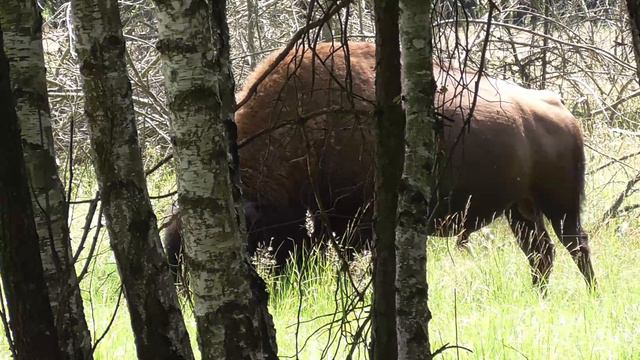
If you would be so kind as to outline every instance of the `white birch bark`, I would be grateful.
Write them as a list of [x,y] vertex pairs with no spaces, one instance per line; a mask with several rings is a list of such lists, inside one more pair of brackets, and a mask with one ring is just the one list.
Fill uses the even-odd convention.
[[186,263],[190,276],[189,281],[195,304],[194,311],[198,332],[198,342],[203,359],[277,359],[273,326],[266,308],[266,296],[263,289],[255,287],[255,274],[250,267],[245,249],[244,231],[240,225],[243,214],[234,197],[235,190],[230,169],[234,162],[229,155],[229,143],[236,143],[233,134],[233,83],[228,53],[228,32],[226,28],[225,1],[213,1],[210,6],[206,0],[182,1],[157,1],[160,40],[158,46],[161,53],[174,134],[174,153],[177,165],[178,189]]
[[430,1],[418,0],[399,0],[400,14],[399,21],[401,45],[402,73],[402,89],[406,119],[405,139],[406,143],[405,160],[398,206],[398,224],[396,230],[397,263],[396,268],[396,290],[398,349],[398,359],[431,359],[431,354],[428,335],[428,322],[431,317],[427,304],[428,289],[426,275],[426,236],[427,230],[425,218],[428,212],[427,202],[432,191],[431,186],[436,153],[436,139],[434,129],[434,114],[433,110],[435,87],[432,66]]
[[125,46],[117,0],[72,0],[71,3],[77,40],[77,50],[85,97],[85,114],[88,120],[94,167],[97,175],[109,235],[124,289],[135,339],[138,357],[142,359],[194,359],[171,275],[162,251],[155,215],[151,207],[144,175],[141,151],[139,146],[130,84],[125,63]]
[[41,33],[42,20],[34,0],[5,0],[0,3],[0,21],[3,27],[6,53],[10,61],[12,86],[20,125],[26,166],[28,171],[35,222],[39,239],[41,257],[51,305],[57,329],[61,349],[69,359],[91,359],[91,341],[85,318],[78,281],[73,263],[67,219],[67,207],[63,185],[58,175],[50,117],[50,110],[47,96],[46,79]]

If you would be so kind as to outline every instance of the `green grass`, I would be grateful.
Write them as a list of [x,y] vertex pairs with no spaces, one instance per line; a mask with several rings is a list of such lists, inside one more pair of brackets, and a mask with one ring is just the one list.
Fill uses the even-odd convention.
[[[640,245],[637,232],[620,239],[613,231],[602,231],[593,236],[594,261],[599,279],[599,290],[597,296],[588,293],[574,265],[563,249],[558,249],[558,257],[550,283],[548,298],[543,298],[531,288],[526,261],[503,223],[494,228],[496,238],[490,241],[478,236],[472,240],[473,255],[447,248],[448,239],[434,238],[429,249],[430,308],[434,316],[429,329],[434,348],[447,343],[456,345],[456,330],[459,345],[472,349],[472,354],[460,349],[460,357],[473,359],[640,359],[640,268]],[[302,306],[298,302],[300,294],[297,273],[271,285],[272,299],[271,309],[276,325],[281,356],[294,355],[297,317],[299,306],[301,323],[298,335],[300,345],[308,341],[299,356],[303,359],[318,359],[328,341],[326,325],[335,309],[335,273],[330,263],[315,259],[311,271],[302,280]],[[105,261],[105,271],[100,270],[85,282],[85,301],[88,319],[94,332],[102,334],[112,315],[118,293],[117,278],[112,265]],[[134,359],[135,351],[124,300],[113,325],[98,349],[96,359]],[[195,346],[193,318],[188,316],[187,322]],[[456,359],[455,350],[447,350],[442,358]],[[346,351],[343,345],[336,358],[343,358]],[[306,339],[324,326],[318,335]]]
[[[634,266],[640,259],[639,241],[625,241],[608,232],[600,232],[593,238],[594,260],[599,282],[598,292],[594,295],[588,292],[576,267],[564,249],[557,249],[558,257],[550,282],[548,297],[542,297],[531,287],[525,260],[504,225],[496,227],[496,239],[488,243],[475,239],[481,244],[473,256],[454,251],[450,257],[442,244],[432,244],[429,264],[430,304],[434,317],[430,330],[434,346],[456,342],[456,328],[458,333],[458,344],[474,350],[472,354],[461,351],[461,358],[502,359],[623,359],[640,358],[640,293],[639,270]],[[456,359],[455,351],[448,351],[443,358]]]
[[[598,294],[589,293],[576,267],[564,249],[560,248],[549,286],[548,297],[543,297],[532,288],[526,260],[503,222],[493,227],[494,239],[475,236],[472,240],[472,254],[458,251],[450,239],[433,238],[429,247],[428,273],[430,289],[429,305],[433,314],[430,330],[432,346],[437,348],[446,344],[463,346],[474,352],[447,350],[441,358],[456,359],[458,355],[464,359],[640,359],[640,270],[636,265],[640,260],[640,245],[636,233],[620,238],[610,227],[593,235],[594,260],[599,282]],[[298,304],[298,289],[291,287],[275,293],[272,309],[276,321],[281,356],[295,355],[295,327]],[[333,313],[335,284],[331,270],[324,268],[325,273],[320,273],[313,292],[305,288],[301,319],[306,320]],[[328,339],[325,334],[312,338],[300,354],[302,359],[317,359]],[[302,325],[299,337],[302,341],[329,320],[325,318]],[[337,358],[344,358],[344,347]]]
[[[601,224],[600,218],[635,171],[614,166],[588,178],[584,217],[586,228],[590,235],[594,265],[599,284],[597,294],[589,293],[576,267],[562,246],[556,245],[557,257],[550,281],[547,297],[542,297],[532,287],[527,263],[504,221],[497,221],[486,231],[472,234],[470,253],[455,248],[454,239],[430,238],[428,250],[429,305],[433,315],[429,330],[433,349],[448,344],[461,346],[472,351],[450,349],[444,352],[442,359],[524,359],[640,359],[640,226],[634,213]],[[271,298],[270,309],[276,325],[281,357],[294,356],[299,348],[299,359],[344,358],[349,350],[350,337],[341,335],[355,333],[364,320],[369,309],[363,308],[345,315],[341,312],[354,295],[341,286],[338,292],[334,259],[316,255],[308,260],[304,276],[294,272],[274,280],[273,276],[267,277]],[[112,316],[119,292],[119,282],[113,257],[109,251],[106,236],[102,241],[96,262],[82,284],[87,319],[94,339],[103,333]],[[135,359],[136,355],[124,298],[110,330],[97,348],[96,359]],[[593,144],[606,144],[607,151],[614,156],[624,155],[640,147],[634,140],[601,134],[590,138]],[[364,283],[368,281],[365,258],[356,262],[354,278]],[[593,169],[610,160],[589,151],[589,168]],[[196,345],[194,320],[185,306],[188,327],[195,349]],[[0,358],[8,357],[5,338],[0,337]],[[86,184],[78,196],[85,197],[92,193],[92,186]],[[355,353],[355,358],[365,358],[366,350],[362,345]],[[160,214],[168,207],[169,201],[155,204]],[[158,193],[168,186],[155,184],[151,192]],[[86,210],[76,209],[75,218],[82,220]],[[640,168],[640,160],[628,161],[634,168]],[[626,203],[631,204],[638,202],[635,194]],[[80,237],[74,228],[74,240]],[[159,181],[170,181],[159,175]]]

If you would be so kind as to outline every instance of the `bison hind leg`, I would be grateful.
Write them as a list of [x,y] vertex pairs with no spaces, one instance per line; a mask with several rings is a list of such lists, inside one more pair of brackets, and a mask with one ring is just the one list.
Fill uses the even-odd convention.
[[507,217],[511,228],[517,240],[520,247],[525,254],[532,270],[533,284],[537,287],[544,293],[548,283],[548,279],[552,268],[555,255],[555,251],[554,246],[548,233],[545,228],[542,212],[531,207],[531,204],[517,204],[511,208]]
[[593,267],[590,255],[590,249],[588,235],[582,230],[580,222],[580,213],[578,208],[576,210],[556,212],[547,215],[552,223],[554,230],[560,241],[569,252],[590,289],[595,289],[596,281]]

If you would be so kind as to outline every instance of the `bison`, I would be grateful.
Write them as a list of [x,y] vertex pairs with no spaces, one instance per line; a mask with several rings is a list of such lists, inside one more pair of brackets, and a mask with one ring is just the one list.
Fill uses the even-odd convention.
[[[279,64],[275,63],[278,52],[266,58],[248,78],[237,99],[248,99],[236,113],[242,187],[249,231],[249,250],[254,250],[257,244],[271,243],[281,263],[296,243],[305,237],[304,225],[306,209],[317,212],[321,203],[334,231],[339,234],[345,230],[349,221],[373,197],[374,161],[373,113],[375,102],[375,47],[372,43],[352,43],[342,47],[323,42],[314,48],[292,50]],[[587,235],[581,228],[580,211],[584,188],[585,160],[582,135],[576,120],[555,93],[525,89],[509,82],[483,77],[475,94],[475,75],[434,64],[434,73],[437,82],[436,109],[445,121],[440,147],[447,159],[432,209],[431,235],[459,235],[463,242],[469,234],[504,214],[531,266],[535,285],[546,283],[554,258],[554,247],[544,224],[544,216],[549,219],[557,236],[570,253],[588,284],[595,284]],[[174,260],[180,239],[177,226],[168,227],[165,243],[169,258]]]

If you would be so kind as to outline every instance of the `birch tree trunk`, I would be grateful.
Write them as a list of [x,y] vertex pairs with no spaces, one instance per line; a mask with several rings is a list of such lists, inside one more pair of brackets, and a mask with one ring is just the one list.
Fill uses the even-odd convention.
[[400,30],[402,65],[402,90],[406,120],[405,142],[406,148],[398,207],[398,222],[396,232],[397,264],[396,279],[397,330],[398,338],[398,359],[431,359],[431,354],[427,326],[431,316],[427,305],[426,252],[427,217],[429,212],[428,201],[432,193],[431,187],[437,151],[435,131],[436,127],[433,106],[434,102],[435,86],[432,64],[431,19],[431,0],[400,0]]
[[245,248],[246,235],[242,226],[243,212],[238,202],[237,173],[237,150],[235,146],[235,125],[233,121],[234,94],[230,60],[228,31],[225,14],[226,1],[184,1],[154,0],[157,6],[160,39],[158,46],[163,63],[169,105],[172,115],[174,153],[177,165],[178,191],[186,259],[195,306],[194,311],[198,332],[198,342],[203,359],[277,359],[274,327],[267,309],[267,297],[264,285],[249,264]]
[[13,92],[16,103],[16,112],[20,123],[24,154],[32,198],[32,204],[39,241],[43,268],[61,349],[68,359],[88,359],[92,357],[90,334],[86,323],[78,281],[73,263],[67,218],[68,213],[63,184],[58,175],[50,117],[41,33],[42,20],[34,0],[5,0],[0,3],[0,22],[3,26],[5,41],[5,50],[10,62]]
[[626,0],[626,4],[628,10],[632,42],[636,61],[636,70],[639,83],[640,81],[640,0]]
[[260,37],[260,32],[258,31],[259,23],[258,15],[259,13],[259,7],[258,0],[246,0],[247,30],[247,49],[249,52],[249,71],[251,71],[257,66],[258,60],[258,53],[256,43],[256,35]]
[[123,36],[117,0],[71,0],[74,23],[74,29],[78,40],[77,49],[85,96],[85,113],[88,119],[94,167],[97,175],[110,240],[122,281],[131,319],[138,355],[142,359],[194,359],[172,279],[162,251],[155,215],[151,207],[144,175],[131,94],[131,87],[125,63],[125,42]]
[[62,359],[58,345],[57,336],[44,278],[38,243],[38,236],[33,218],[26,171],[21,143],[19,126],[12,95],[9,77],[9,62],[3,50],[2,31],[0,29],[0,100],[0,161],[0,267],[16,354],[16,359]]
[[401,105],[398,100],[401,93],[399,40],[398,27],[398,0],[376,0],[374,6],[376,25],[376,153],[375,157],[376,171],[375,175],[373,272],[374,280],[373,308],[372,359],[381,360],[392,360],[397,358],[395,283],[396,260],[395,237],[397,214],[398,189],[402,170],[404,155],[404,134],[405,120]]

